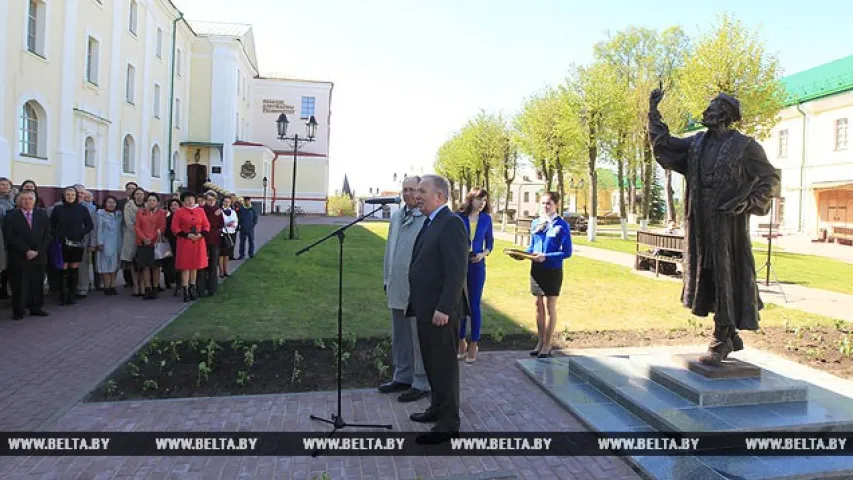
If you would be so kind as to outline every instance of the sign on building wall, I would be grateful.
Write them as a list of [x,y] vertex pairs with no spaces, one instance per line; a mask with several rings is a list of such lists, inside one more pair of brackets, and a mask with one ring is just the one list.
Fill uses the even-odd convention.
[[262,103],[263,113],[276,113],[295,114],[295,108],[293,105],[289,105],[283,100],[263,99]]

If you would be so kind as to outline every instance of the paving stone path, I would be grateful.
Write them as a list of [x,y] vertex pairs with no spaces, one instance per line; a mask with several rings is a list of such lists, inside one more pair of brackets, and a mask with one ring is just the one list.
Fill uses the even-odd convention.
[[[0,312],[0,424],[0,431],[31,431],[45,428],[65,410],[78,401],[108,374],[121,361],[130,355],[155,332],[188,306],[169,292],[164,292],[157,301],[145,301],[131,296],[131,290],[119,287],[119,296],[108,297],[95,290],[85,299],[72,306],[59,306],[55,298],[47,298],[45,308],[51,315],[47,317],[25,317],[23,321],[12,321],[9,306],[4,306]],[[256,229],[256,249],[278,233],[286,223],[284,217],[263,216]],[[233,262],[234,268],[246,260]]]
[[[336,409],[334,392],[105,403],[81,403],[83,396],[186,306],[170,296],[144,303],[123,291],[119,297],[104,297],[98,291],[72,308],[47,304],[51,317],[10,321],[4,308],[0,323],[0,431],[327,431],[326,426],[309,420],[310,413],[326,417]],[[333,479],[497,478],[552,479],[634,479],[639,477],[624,461],[615,457],[479,457],[262,457],[8,457],[0,459],[0,479],[52,478],[65,479],[125,478],[144,479],[173,478],[221,479],[241,478],[312,479],[325,472]],[[483,352],[475,365],[461,365],[463,431],[585,431],[582,424],[532,383],[513,362],[526,352]],[[342,413],[349,422],[394,424],[395,431],[422,431],[426,427],[408,421],[409,414],[426,408],[426,400],[407,405],[372,390],[345,391]],[[286,226],[286,217],[263,217],[256,232],[258,245],[266,243]],[[301,223],[340,224],[344,219],[304,219]]]
[[[163,478],[210,479],[255,478],[313,480],[326,472],[332,480],[353,479],[507,478],[553,480],[590,479],[626,480],[640,478],[623,460],[615,457],[512,457],[502,456],[436,457],[304,457],[18,457],[4,465],[0,463],[0,478],[122,478],[155,479]],[[50,427],[53,431],[327,431],[326,425],[309,420],[309,413],[325,417],[336,409],[336,395],[332,392],[85,404],[77,404]],[[462,431],[584,431],[584,426],[523,374],[514,362],[526,352],[482,352],[474,365],[460,364]],[[346,420],[355,423],[391,423],[396,431],[424,431],[427,427],[408,420],[409,414],[424,410],[427,400],[406,404],[398,403],[393,396],[380,394],[374,390],[351,390],[344,393],[342,413]]]

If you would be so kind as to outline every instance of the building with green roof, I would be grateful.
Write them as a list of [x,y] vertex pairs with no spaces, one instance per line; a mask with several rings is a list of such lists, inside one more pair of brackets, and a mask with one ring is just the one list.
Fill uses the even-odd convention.
[[[767,139],[761,142],[770,161],[779,169],[782,179],[778,200],[774,212],[775,220],[786,232],[799,232],[822,239],[838,236],[853,225],[853,157],[849,137],[849,126],[853,111],[853,54],[786,77],[782,80],[788,94],[778,122]],[[768,222],[769,217],[754,219],[754,225]]]
[[[769,137],[761,142],[769,159],[780,172],[782,180],[778,198],[773,213],[774,222],[779,224],[783,232],[807,234],[814,237],[831,239],[853,226],[853,152],[850,145],[849,130],[850,121],[853,116],[853,54],[788,76],[781,80],[788,94],[778,120]],[[768,224],[770,217],[753,218],[754,231],[760,224]],[[687,129],[690,134],[704,127],[694,121]],[[682,182],[674,182],[677,189]]]

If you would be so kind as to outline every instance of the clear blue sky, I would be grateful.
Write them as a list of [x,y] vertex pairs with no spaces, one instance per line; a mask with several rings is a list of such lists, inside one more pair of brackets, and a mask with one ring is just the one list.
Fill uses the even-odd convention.
[[837,0],[799,1],[715,0],[710,2],[533,0],[440,0],[418,1],[367,0],[301,1],[259,0],[173,0],[189,19],[246,23],[253,24],[261,73],[271,72],[333,81],[330,190],[339,189],[345,172],[358,193],[371,187],[390,188],[392,173],[401,173],[413,165],[429,170],[438,146],[481,108],[510,115],[518,109],[525,97],[548,85],[562,82],[571,64],[591,61],[593,45],[611,32],[632,25],[657,28],[680,25],[692,36],[708,29],[719,13],[730,12],[759,32],[771,52],[777,53],[786,74],[794,73],[853,53],[853,43],[849,42],[853,2]]

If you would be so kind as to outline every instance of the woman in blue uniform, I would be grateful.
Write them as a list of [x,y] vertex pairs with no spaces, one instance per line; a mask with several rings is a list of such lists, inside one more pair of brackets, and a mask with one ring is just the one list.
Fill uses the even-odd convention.
[[468,194],[458,214],[462,218],[468,232],[470,241],[470,251],[466,286],[471,315],[471,321],[470,344],[466,343],[466,321],[461,321],[457,359],[465,359],[467,363],[472,363],[476,360],[482,320],[481,305],[481,300],[486,277],[486,268],[485,259],[490,253],[494,247],[493,227],[487,190],[479,188],[474,188]]
[[553,336],[557,322],[557,300],[561,290],[563,275],[563,260],[572,256],[572,245],[570,225],[556,212],[561,198],[558,193],[550,192],[541,196],[541,216],[531,224],[531,242],[526,252],[534,255],[531,265],[530,276],[531,293],[536,297],[536,307],[538,342],[535,349],[529,353],[544,359],[551,355]]

